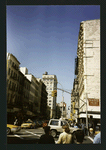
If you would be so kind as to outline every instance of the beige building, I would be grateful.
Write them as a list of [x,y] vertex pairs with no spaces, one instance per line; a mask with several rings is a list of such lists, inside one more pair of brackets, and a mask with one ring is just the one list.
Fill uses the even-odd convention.
[[40,110],[40,118],[43,119],[49,119],[50,117],[50,109],[47,105],[47,97],[48,93],[47,93],[45,84],[43,83],[42,79],[38,78],[37,79],[39,83],[39,89],[38,98],[38,102]]
[[50,118],[55,118],[56,116],[56,97],[52,97],[52,91],[57,90],[57,79],[56,75],[49,75],[46,71],[45,74],[42,75],[42,80],[46,86],[46,90],[48,94],[47,100],[47,104],[50,108],[51,109],[50,114]]
[[37,116],[39,114],[40,110],[38,100],[38,96],[39,90],[38,92],[39,87],[39,83],[35,77],[31,74],[28,74],[28,69],[25,67],[20,67],[20,70],[31,83],[30,86],[30,90],[29,101],[30,105],[33,105],[32,110],[32,112],[29,111],[28,114],[33,116]]
[[19,114],[20,118],[21,118],[23,114],[24,113],[26,112],[26,108],[29,102],[29,97],[30,81],[26,78],[25,78],[23,74],[19,71],[19,67],[20,63],[15,56],[9,53],[7,53],[7,123],[8,121],[12,123],[13,123],[15,116],[18,116]]
[[[100,21],[98,18],[97,20],[93,20],[83,21],[80,23],[80,27],[78,39],[77,58],[76,67],[74,68],[77,68],[76,79],[78,82],[77,88],[76,89],[74,85],[73,87],[72,94],[72,101],[76,104],[80,106],[76,106],[74,105],[73,113],[76,114],[76,111],[78,111],[78,117],[81,121],[86,120],[86,117],[90,118],[91,115],[95,120],[99,121],[101,117],[101,106],[100,87]],[[77,94],[77,97],[75,99],[75,93]],[[77,92],[73,92],[76,90]],[[87,101],[87,106],[86,104]]]
[[[32,74],[28,74],[28,69],[25,67],[19,67],[20,63],[15,56],[9,53],[7,53],[7,122],[13,123],[15,118],[16,117],[22,121],[22,118],[27,119],[28,117],[33,118],[40,118],[40,114],[42,114],[42,118],[46,118],[49,113],[49,107],[47,107],[47,96],[46,87],[42,80],[40,79],[35,78]],[[42,102],[42,107],[41,105]]]
[[27,79],[31,82],[30,87],[29,103],[30,108],[31,108],[29,112],[28,110],[28,114],[35,118],[40,119],[40,118],[45,119],[43,118],[47,119],[47,116],[49,112],[47,105],[47,96],[46,87],[42,80],[39,78],[34,77],[32,74],[28,74],[28,69],[25,67],[20,67],[21,72],[22,72]]

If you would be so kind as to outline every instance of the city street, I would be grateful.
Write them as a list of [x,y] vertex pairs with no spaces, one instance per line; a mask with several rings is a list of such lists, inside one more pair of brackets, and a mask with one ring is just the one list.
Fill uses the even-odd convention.
[[[21,129],[20,131],[13,134],[7,135],[7,144],[38,144],[39,139],[42,134],[44,134],[44,131],[42,127],[35,129]],[[92,144],[93,142],[92,138],[88,137],[90,136],[85,136],[83,144]],[[59,140],[58,139],[58,138],[59,137],[55,138],[55,141]]]

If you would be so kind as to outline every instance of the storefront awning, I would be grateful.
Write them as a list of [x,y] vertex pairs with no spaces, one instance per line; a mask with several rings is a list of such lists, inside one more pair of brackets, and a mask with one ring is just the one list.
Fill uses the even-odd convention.
[[[94,119],[101,119],[101,115],[99,114],[88,114],[88,118],[90,118],[90,116],[93,116]],[[86,114],[81,114],[80,113],[79,118],[86,118]]]

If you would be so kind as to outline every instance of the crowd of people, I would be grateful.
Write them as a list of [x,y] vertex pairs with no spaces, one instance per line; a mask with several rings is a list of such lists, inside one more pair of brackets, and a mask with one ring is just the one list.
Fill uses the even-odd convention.
[[[90,136],[91,133],[91,135],[95,134],[93,132],[93,128],[89,128],[87,131],[86,125],[84,123],[80,124],[76,123],[73,123],[69,125],[73,126],[71,127],[77,128],[81,128],[82,130],[76,132],[76,143],[74,143],[73,136],[70,132],[70,130],[68,126],[63,126],[63,133],[60,134],[59,137],[58,141],[55,142],[53,137],[51,136],[50,132],[50,128],[46,123],[46,127],[45,125],[43,128],[45,132],[45,134],[40,137],[39,144],[82,144],[84,139],[84,136],[87,135],[88,135],[88,131]],[[100,132],[94,137],[93,144],[101,144],[101,132]],[[19,121],[16,116],[15,118],[14,125],[19,125],[20,122]]]
[[[55,142],[54,139],[50,134],[50,127],[49,126],[45,126],[44,128],[45,134],[44,134],[40,137],[39,144],[75,144],[73,140],[73,136],[70,132],[70,130],[68,126],[63,126],[63,133],[60,134],[58,141]],[[84,139],[84,135],[83,131],[78,131],[76,135],[76,140],[77,138],[76,144],[82,144]]]
[[[76,143],[75,141],[74,143],[73,136],[70,132],[70,130],[68,126],[63,126],[63,133],[60,134],[58,139],[56,142],[54,139],[50,134],[50,126],[45,126],[44,128],[45,134],[44,134],[40,137],[39,144],[81,144],[83,143],[85,134],[83,130],[78,130],[76,133]],[[94,139],[93,144],[101,144],[101,132],[97,134]],[[78,127],[76,123],[75,125],[76,129]]]

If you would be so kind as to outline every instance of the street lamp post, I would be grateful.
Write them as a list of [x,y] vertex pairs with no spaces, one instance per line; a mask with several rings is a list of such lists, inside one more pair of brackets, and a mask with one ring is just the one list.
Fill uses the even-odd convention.
[[63,91],[62,92],[62,119],[63,117],[63,101],[64,103]]
[[[87,111],[88,111],[87,98],[87,92],[86,94],[86,122],[87,132],[88,130],[88,112]],[[89,132],[88,133],[89,135]]]
[[63,106],[64,100],[63,91],[64,93],[63,86],[58,82],[56,83],[59,83],[61,85],[62,89],[62,119],[63,117]]
[[[86,102],[81,99],[80,100],[84,102],[85,105],[86,103],[86,125],[88,131],[88,117],[87,109],[88,111],[87,104],[87,92],[86,95]],[[88,132],[88,133],[89,133],[90,132]]]

